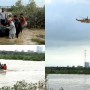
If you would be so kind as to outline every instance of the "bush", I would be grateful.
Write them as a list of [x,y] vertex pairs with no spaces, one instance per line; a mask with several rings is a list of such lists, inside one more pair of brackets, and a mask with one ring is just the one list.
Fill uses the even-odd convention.
[[19,14],[24,12],[24,15],[27,19],[27,24],[29,25],[26,25],[30,28],[45,28],[45,6],[41,7],[38,7],[35,2],[34,0],[30,0],[28,4],[26,6],[22,5],[22,0],[18,0],[14,6],[10,6],[12,7],[7,10],[12,13],[14,16],[15,14],[19,15]]
[[44,82],[40,81],[37,83],[30,83],[30,84],[24,81],[17,81],[16,84],[15,83],[12,87],[6,86],[5,86],[1,88],[0,89],[1,90],[37,90],[37,88],[40,89],[44,90],[45,89],[44,85],[45,87],[44,83],[45,84]]

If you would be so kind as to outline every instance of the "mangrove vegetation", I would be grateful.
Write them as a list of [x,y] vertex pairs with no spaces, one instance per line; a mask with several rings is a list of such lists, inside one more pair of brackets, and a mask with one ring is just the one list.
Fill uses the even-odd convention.
[[15,83],[12,87],[8,86],[4,86],[0,88],[0,90],[45,90],[45,83],[42,81],[37,82],[39,83],[28,83],[24,81],[17,81],[16,84]]
[[22,0],[18,0],[15,4],[16,5],[11,6],[11,8],[8,8],[7,11],[12,13],[13,15],[17,14],[15,15],[20,15],[20,13],[23,13],[26,18],[28,23],[28,27],[31,28],[45,28],[45,6],[43,1],[42,6],[38,6],[35,1],[36,0],[29,0],[29,3],[25,5],[22,4]]
[[18,60],[26,60],[39,61],[44,61],[45,59],[45,53],[31,52],[26,52],[20,51],[22,52],[18,51],[0,51],[0,59],[7,59],[11,60],[9,59],[13,60],[11,59]]
[[48,74],[90,74],[90,68],[88,68],[80,66],[74,67],[75,66],[71,67],[47,67],[45,68],[46,72],[46,76]]

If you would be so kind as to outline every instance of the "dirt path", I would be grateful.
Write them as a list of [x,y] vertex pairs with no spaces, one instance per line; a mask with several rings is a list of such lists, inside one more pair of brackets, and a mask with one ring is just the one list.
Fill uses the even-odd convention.
[[[19,38],[11,39],[6,38],[8,37],[0,37],[0,44],[3,45],[14,45],[12,44],[17,45],[35,45],[40,44],[39,41],[39,40],[43,40],[44,43],[45,41],[45,30],[39,29],[29,29],[31,30],[27,29],[24,29],[22,33],[20,33]],[[42,38],[42,36],[43,36],[43,37]]]

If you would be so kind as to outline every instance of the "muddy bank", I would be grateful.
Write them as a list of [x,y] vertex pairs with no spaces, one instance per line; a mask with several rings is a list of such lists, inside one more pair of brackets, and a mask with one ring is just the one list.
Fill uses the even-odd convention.
[[40,45],[44,45],[45,43],[45,30],[43,29],[29,29],[25,28],[21,34],[20,32],[19,38],[11,39],[10,39],[7,37],[0,37],[0,45],[35,45],[39,44]]

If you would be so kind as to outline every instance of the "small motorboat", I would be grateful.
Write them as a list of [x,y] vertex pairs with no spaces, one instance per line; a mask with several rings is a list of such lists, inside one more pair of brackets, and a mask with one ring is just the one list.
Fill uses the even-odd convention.
[[1,75],[6,75],[7,71],[8,70],[5,70],[1,69],[0,72]]
[[7,65],[5,64],[1,64],[0,62],[0,71],[7,70]]

